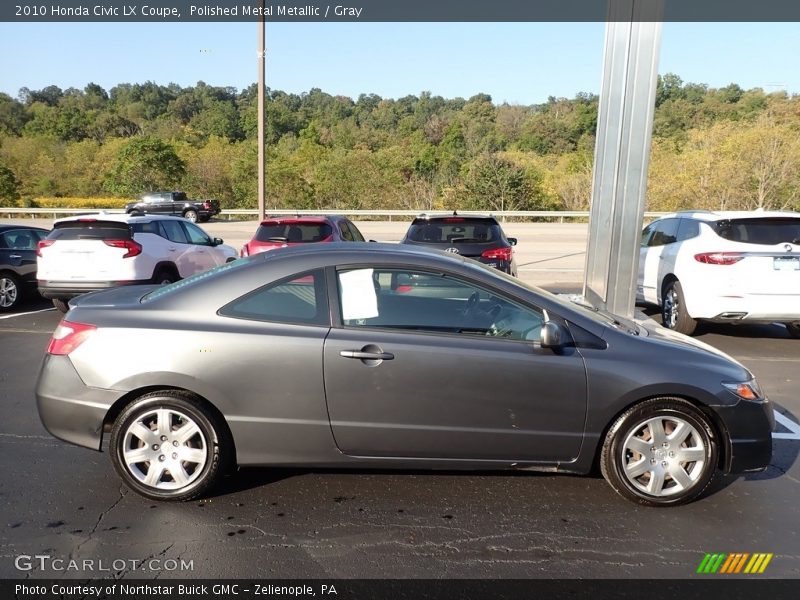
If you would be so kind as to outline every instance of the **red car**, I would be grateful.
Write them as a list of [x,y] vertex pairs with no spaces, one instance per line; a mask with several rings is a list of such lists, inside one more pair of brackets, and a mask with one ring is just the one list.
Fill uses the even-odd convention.
[[268,218],[262,221],[253,238],[242,247],[240,254],[243,257],[277,248],[307,243],[328,242],[362,242],[366,240],[355,225],[347,218],[340,216],[295,216],[287,217],[277,216]]

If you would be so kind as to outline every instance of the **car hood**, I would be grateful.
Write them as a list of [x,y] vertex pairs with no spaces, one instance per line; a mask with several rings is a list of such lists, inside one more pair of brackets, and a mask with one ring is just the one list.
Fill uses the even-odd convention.
[[733,357],[712,346],[694,338],[678,333],[662,326],[651,319],[644,316],[635,319],[635,322],[644,329],[648,339],[676,348],[680,348],[695,351],[705,351],[734,364],[750,373],[748,369]]

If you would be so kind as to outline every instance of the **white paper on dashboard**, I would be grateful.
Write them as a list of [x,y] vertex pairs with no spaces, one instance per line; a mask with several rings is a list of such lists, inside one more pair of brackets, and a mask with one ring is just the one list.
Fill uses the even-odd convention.
[[342,311],[344,320],[353,320],[378,317],[377,295],[373,281],[373,269],[360,269],[340,274],[339,279],[342,292]]

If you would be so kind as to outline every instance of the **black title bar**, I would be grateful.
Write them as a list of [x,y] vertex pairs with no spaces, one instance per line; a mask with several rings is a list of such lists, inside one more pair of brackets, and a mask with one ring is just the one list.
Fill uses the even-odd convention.
[[661,1],[664,6],[662,21],[689,22],[717,22],[800,21],[800,3],[793,0],[610,0],[629,9],[630,19],[621,17],[618,8],[609,13],[609,0],[354,0],[339,3],[315,0],[293,3],[253,0],[4,0],[0,6],[0,22],[196,22],[253,21],[264,19],[268,22],[579,22],[650,19],[636,16],[633,6],[645,7]]

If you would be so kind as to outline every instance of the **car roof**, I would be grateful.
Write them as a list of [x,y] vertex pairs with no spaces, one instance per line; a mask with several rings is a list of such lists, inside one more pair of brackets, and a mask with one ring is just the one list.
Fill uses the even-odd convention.
[[38,227],[21,224],[0,224],[0,232],[6,231],[10,231],[20,229],[36,230],[46,232],[50,231],[45,228]]
[[710,222],[725,220],[755,218],[800,218],[800,213],[789,211],[769,211],[763,210],[741,211],[717,211],[695,210],[685,210],[671,213],[661,216],[658,220],[669,218],[688,218]]
[[434,221],[450,219],[462,219],[466,220],[470,219],[481,220],[487,220],[497,222],[497,220],[492,214],[468,213],[457,213],[457,211],[442,213],[423,213],[414,218],[414,222],[423,221]]
[[276,215],[274,216],[268,216],[262,220],[260,224],[271,224],[276,222],[285,223],[326,223],[341,219],[341,216],[333,215]]
[[163,215],[154,215],[134,216],[124,213],[96,212],[98,213],[86,213],[69,217],[65,217],[54,221],[54,224],[75,221],[84,221],[88,220],[107,221],[126,223],[151,222],[154,220],[172,220],[187,221],[182,217]]

